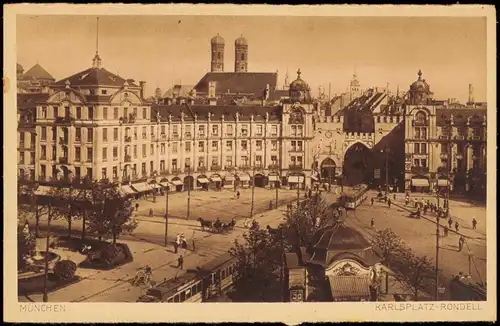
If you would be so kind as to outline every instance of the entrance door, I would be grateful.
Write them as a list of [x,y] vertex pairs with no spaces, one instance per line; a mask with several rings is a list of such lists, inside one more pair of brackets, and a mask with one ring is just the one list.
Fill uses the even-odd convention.
[[351,186],[363,183],[367,184],[371,184],[373,180],[374,170],[373,160],[373,156],[371,150],[364,145],[360,143],[356,143],[348,149],[344,157],[344,169],[343,173],[344,183]]

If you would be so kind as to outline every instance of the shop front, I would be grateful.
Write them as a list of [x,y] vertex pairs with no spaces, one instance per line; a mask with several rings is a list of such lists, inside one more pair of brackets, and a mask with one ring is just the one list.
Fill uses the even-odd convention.
[[199,175],[197,179],[197,188],[201,188],[203,190],[208,191],[210,180],[204,175]]
[[214,190],[218,191],[222,189],[222,179],[220,175],[218,174],[214,174],[210,176],[210,188],[212,188]]
[[227,173],[223,178],[223,188],[226,189],[234,189],[235,187],[235,183],[236,179],[234,175],[230,173]]
[[279,175],[276,173],[270,173],[268,177],[268,179],[270,187],[277,188],[281,187],[280,186],[279,179]]
[[248,188],[250,185],[250,176],[246,173],[242,172],[237,174],[238,180],[238,185],[242,188]]
[[416,176],[411,179],[410,183],[411,191],[414,192],[422,192],[420,193],[429,192],[430,190],[430,184],[428,179],[422,176]]
[[174,177],[171,182],[174,186],[176,191],[180,192],[183,191],[183,186],[184,184],[182,180],[178,177]]
[[289,174],[287,177],[287,183],[290,189],[297,189],[297,188],[301,189],[305,189],[305,175],[301,173],[302,174]]

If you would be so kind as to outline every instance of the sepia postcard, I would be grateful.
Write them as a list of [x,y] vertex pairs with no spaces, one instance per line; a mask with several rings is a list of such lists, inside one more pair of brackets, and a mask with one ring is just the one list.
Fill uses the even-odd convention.
[[304,322],[429,321],[496,321],[496,13],[493,6],[469,5],[439,6],[276,6],[262,5],[18,4],[4,6],[4,321],[15,322],[279,322],[292,325]]

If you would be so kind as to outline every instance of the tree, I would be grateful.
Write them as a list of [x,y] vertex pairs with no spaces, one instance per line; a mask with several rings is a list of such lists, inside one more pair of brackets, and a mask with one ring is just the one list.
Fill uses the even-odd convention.
[[256,229],[244,234],[244,242],[241,243],[236,239],[233,246],[229,251],[232,256],[237,258],[238,262],[235,272],[233,275],[236,292],[244,294],[247,297],[251,297],[253,300],[268,301],[268,296],[277,291],[272,291],[272,287],[278,284],[278,280],[280,276],[281,258],[283,253],[278,242],[274,241],[273,236],[265,230]]
[[373,243],[376,248],[379,249],[380,253],[386,264],[391,265],[391,261],[395,259],[405,248],[401,238],[390,229],[383,229],[385,230],[378,231],[374,239]]
[[72,225],[72,220],[81,218],[83,215],[83,210],[81,208],[82,203],[85,199],[85,193],[86,189],[84,185],[80,185],[79,180],[69,180],[65,181],[63,180],[54,185],[53,189],[49,193],[48,195],[63,204],[54,207],[54,214],[66,220],[68,224],[68,237],[71,237]]
[[132,216],[133,208],[130,200],[123,198],[115,187],[104,184],[93,187],[91,190],[92,201],[91,211],[87,221],[89,230],[99,236],[99,238],[110,236],[113,240],[113,245],[116,245],[116,238],[121,234],[131,232],[137,227],[138,223]]
[[413,295],[415,299],[418,297],[419,290],[424,289],[434,277],[435,270],[431,260],[426,256],[420,257],[415,254],[409,249],[402,252],[399,256],[399,265],[397,278]]

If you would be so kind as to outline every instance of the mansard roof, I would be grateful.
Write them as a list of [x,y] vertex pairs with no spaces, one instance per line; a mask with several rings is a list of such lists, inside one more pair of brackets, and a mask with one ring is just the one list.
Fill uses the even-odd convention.
[[125,79],[117,75],[110,72],[103,68],[90,68],[85,70],[71,76],[58,81],[53,85],[58,86],[65,86],[68,81],[71,87],[80,86],[124,86],[126,81],[130,87],[139,87],[133,79]]

